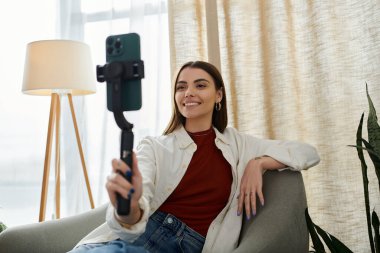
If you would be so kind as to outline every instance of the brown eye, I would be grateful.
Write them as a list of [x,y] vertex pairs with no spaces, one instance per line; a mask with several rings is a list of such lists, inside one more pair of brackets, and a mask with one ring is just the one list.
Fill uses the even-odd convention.
[[180,91],[185,89],[185,86],[183,85],[177,85],[176,87],[176,91]]

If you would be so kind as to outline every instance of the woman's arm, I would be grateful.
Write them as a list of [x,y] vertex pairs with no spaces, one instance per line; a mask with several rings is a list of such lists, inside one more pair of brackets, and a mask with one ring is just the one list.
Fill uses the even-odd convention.
[[261,205],[264,206],[264,197],[262,191],[262,176],[266,170],[271,170],[282,169],[287,166],[268,156],[261,156],[263,157],[258,157],[249,161],[245,169],[244,173],[242,177],[240,188],[240,192],[238,196],[238,215],[241,215],[244,207],[245,209],[247,219],[251,219],[251,215],[255,217],[257,208],[256,207],[257,200],[255,199],[258,197]]
[[[115,211],[115,217],[121,225],[128,228],[137,223],[141,219],[142,215],[142,211],[139,205],[139,201],[142,195],[142,177],[140,172],[138,168],[137,159],[135,153],[133,153],[133,171],[121,160],[115,158],[112,162],[112,173],[107,179],[106,187],[111,203],[116,211],[117,203],[116,194],[120,194],[123,198],[127,199],[131,199],[130,210],[130,214],[125,216],[119,216]],[[125,175],[128,173],[132,173],[132,183],[128,182],[121,174]]]
[[298,171],[312,167],[319,163],[320,159],[317,150],[312,146],[306,143],[295,141],[263,140],[253,137],[249,135],[241,134],[240,145],[239,144],[240,164],[246,167],[240,167],[243,169],[240,184],[238,200],[238,215],[240,215],[244,207],[248,219],[249,219],[256,214],[256,199],[258,198],[261,205],[264,205],[264,197],[262,193],[262,176],[265,170],[278,169],[276,170],[288,169]]
[[[106,220],[108,225],[113,232],[119,236],[122,240],[132,242],[140,236],[144,232],[150,213],[150,201],[152,197],[154,189],[154,181],[156,169],[155,162],[155,158],[152,141],[148,138],[144,138],[137,147],[137,158],[134,153],[133,162],[132,184],[116,172],[119,171],[125,173],[130,170],[126,164],[120,160],[116,159],[112,161],[112,174],[108,177],[106,186],[109,196],[111,204],[108,207]],[[130,197],[131,199],[131,205],[130,214],[127,216],[121,216],[116,213],[116,192],[120,194],[125,198]]]

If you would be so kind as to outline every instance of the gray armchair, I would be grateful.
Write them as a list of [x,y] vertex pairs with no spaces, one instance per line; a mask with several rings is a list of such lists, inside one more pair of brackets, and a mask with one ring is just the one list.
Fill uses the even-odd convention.
[[[275,171],[269,171],[264,174],[264,187],[265,207],[257,209],[257,215],[249,221],[244,220],[243,226],[240,237],[240,242],[238,247],[233,253],[253,252],[262,253],[299,253],[308,252],[309,246],[309,239],[308,232],[305,220],[304,211],[307,205],[305,191],[301,173],[286,170],[281,172]],[[80,239],[105,221],[105,213],[106,207],[105,205],[92,210],[72,217],[64,218],[57,220],[9,228],[0,234],[0,253],[41,253],[66,252],[73,248]]]

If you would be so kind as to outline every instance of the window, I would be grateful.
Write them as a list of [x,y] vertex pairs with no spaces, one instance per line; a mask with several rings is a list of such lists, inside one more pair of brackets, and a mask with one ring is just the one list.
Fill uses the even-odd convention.
[[56,27],[55,2],[48,0],[37,0],[33,1],[15,0],[4,3],[0,11],[1,29],[3,35],[0,50],[1,59],[0,60],[1,86],[0,100],[0,220],[9,226],[34,222],[38,220],[43,167],[50,102],[50,97],[24,95],[21,91],[22,87],[24,62],[27,43],[37,40],[50,39],[55,37]]
[[[107,1],[82,0],[80,8],[82,17],[83,27],[83,40],[91,46],[94,63],[98,65],[105,65],[105,38],[110,35],[137,32],[141,39],[141,53],[145,68],[145,77],[142,84],[143,96],[143,106],[138,112],[125,112],[126,119],[134,124],[135,146],[145,135],[157,135],[161,134],[169,121],[171,108],[170,86],[169,40],[166,1],[156,0],[112,1],[113,6]],[[88,162],[92,177],[92,184],[96,190],[95,202],[99,204],[109,200],[104,187],[106,177],[111,169],[110,164],[111,159],[117,157],[119,153],[119,140],[120,130],[116,125],[112,114],[106,110],[106,104],[105,83],[100,83],[96,94],[86,97],[86,108],[87,124],[86,131],[88,135],[86,139],[87,143]]]
[[[54,1],[44,0],[28,1],[16,0],[8,3],[1,16],[5,33],[11,39],[2,41],[2,61],[0,61],[2,73],[0,100],[0,180],[0,220],[9,226],[24,224],[38,221],[41,187],[49,111],[50,97],[27,96],[21,93],[22,77],[26,45],[31,41],[56,38],[81,40],[89,44],[92,52],[94,66],[105,64],[105,39],[108,35],[135,32],[139,33],[141,38],[141,52],[145,65],[145,77],[142,84],[143,92],[143,108],[139,111],[125,113],[127,119],[134,124],[135,146],[145,135],[157,135],[162,133],[170,117],[171,106],[170,87],[169,41],[168,36],[166,1],[158,0],[115,0],[111,1],[73,0],[60,0]],[[80,98],[74,97],[75,109],[95,204],[97,206],[108,201],[104,185],[110,170],[110,161],[119,155],[119,138],[120,132],[111,113],[106,110],[105,83],[97,83],[97,94]],[[67,100],[63,99],[62,103],[61,150],[61,218],[90,209],[81,166],[72,127],[72,123],[67,104]],[[51,167],[46,215],[46,221],[54,216],[53,208],[54,198],[54,169]],[[15,25],[9,27],[5,25],[10,22]]]

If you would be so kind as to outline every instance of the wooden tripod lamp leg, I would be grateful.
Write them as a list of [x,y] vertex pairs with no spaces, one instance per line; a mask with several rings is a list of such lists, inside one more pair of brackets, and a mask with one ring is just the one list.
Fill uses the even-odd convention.
[[89,182],[87,171],[85,163],[83,151],[80,139],[79,132],[78,128],[72,99],[72,95],[70,94],[68,94],[69,103],[74,125],[77,143],[80,154],[82,166],[86,183],[88,193],[90,201],[90,204],[92,209],[94,208],[94,204],[92,196],[92,194]]
[[50,111],[48,127],[47,138],[45,155],[44,168],[42,186],[41,196],[40,207],[39,222],[44,221],[45,217],[46,206],[46,202],[48,189],[49,174],[50,168],[51,148],[52,144],[52,138],[54,125],[55,111],[57,100],[57,94],[53,93],[51,96],[51,100]]
[[60,219],[60,113],[60,97],[61,96],[57,95],[56,109],[56,113],[55,120],[56,121],[55,126],[56,129],[55,134],[55,145],[56,143],[55,150],[55,199],[56,219]]

